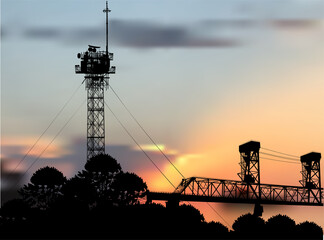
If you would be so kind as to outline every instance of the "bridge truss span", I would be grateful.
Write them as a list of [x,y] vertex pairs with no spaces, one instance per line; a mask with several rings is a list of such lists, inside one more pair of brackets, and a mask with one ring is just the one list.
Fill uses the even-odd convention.
[[212,202],[216,202],[226,200],[226,202],[254,203],[271,204],[288,204],[317,205],[322,206],[320,195],[323,193],[323,189],[316,188],[312,189],[305,189],[304,187],[280,185],[266,184],[248,183],[240,181],[230,180],[216,179],[197,177],[191,177],[183,180],[173,193],[178,194],[179,200],[183,200],[183,198],[194,199],[197,201],[203,201],[202,199],[208,199]]
[[183,178],[181,182],[175,189],[173,193],[147,192],[147,201],[160,200],[167,201],[167,206],[174,207],[179,206],[180,201],[213,202],[236,203],[244,203],[255,204],[254,214],[261,217],[263,210],[262,204],[296,205],[319,206],[323,206],[322,200],[323,198],[323,188],[321,188],[320,163],[321,153],[311,152],[300,157],[302,168],[301,174],[302,174],[301,186],[293,186],[269,184],[260,183],[259,151],[260,147],[260,142],[250,141],[239,146],[241,170],[238,175],[242,181],[197,177]]

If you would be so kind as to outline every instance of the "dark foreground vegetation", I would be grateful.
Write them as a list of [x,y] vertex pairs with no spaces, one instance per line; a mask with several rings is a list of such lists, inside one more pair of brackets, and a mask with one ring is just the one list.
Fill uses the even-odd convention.
[[123,172],[117,161],[109,155],[98,155],[87,162],[83,171],[79,172],[72,178],[67,180],[61,172],[54,168],[50,167],[41,168],[32,175],[30,182],[19,190],[21,198],[12,200],[4,203],[0,210],[0,235],[1,239],[7,238],[38,239],[62,238],[87,239],[103,238],[107,239],[128,238],[149,239],[153,238],[188,239],[239,239],[243,238],[250,239],[323,239],[323,229],[316,224],[308,221],[298,224],[288,216],[280,215],[272,217],[266,221],[259,217],[248,214],[240,216],[232,225],[233,231],[218,222],[206,222],[203,215],[195,208],[189,205],[183,205],[173,208],[167,208],[159,204],[145,204],[145,194],[147,190],[147,185],[140,177],[133,173]]

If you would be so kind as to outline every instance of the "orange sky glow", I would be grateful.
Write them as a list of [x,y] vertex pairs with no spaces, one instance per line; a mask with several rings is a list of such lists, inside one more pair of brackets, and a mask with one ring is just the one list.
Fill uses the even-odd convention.
[[[115,54],[113,63],[117,68],[116,74],[111,76],[110,83],[133,114],[162,150],[185,177],[204,177],[220,179],[239,180],[239,145],[252,140],[261,142],[261,147],[299,156],[312,152],[324,153],[324,38],[323,1],[261,1],[236,1],[230,0],[208,1],[162,1],[156,4],[149,0],[111,1],[110,37],[109,48]],[[83,76],[74,74],[74,65],[79,63],[76,54],[87,48],[87,44],[104,46],[105,19],[102,13],[102,1],[83,1],[75,11],[75,1],[18,1],[4,1],[2,9],[3,30],[1,54],[1,157],[3,172],[13,170],[24,172],[37,157],[43,152],[39,160],[27,174],[26,179],[39,168],[45,165],[55,166],[69,178],[82,169],[86,160],[86,103],[54,142],[46,148],[60,128],[86,97],[86,91],[81,87],[56,121],[20,166],[16,169],[16,164],[22,159],[72,93],[83,82]],[[181,181],[182,177],[143,133],[114,96],[111,89],[107,89],[105,97],[106,101],[140,144],[141,149],[129,138],[109,111],[105,109],[106,133],[106,149],[114,150],[113,155],[127,171],[133,171],[145,180],[151,191],[172,192],[173,188],[141,151],[145,151],[176,187]],[[260,155],[260,183],[300,186],[301,174],[301,165],[263,159]],[[324,207],[265,205],[263,216],[265,220],[276,214],[285,214],[295,219],[297,223],[306,220],[313,221],[324,227]],[[253,211],[253,204],[240,204],[211,203],[229,225],[240,215]],[[204,203],[191,203],[203,213],[206,219],[226,223]]]

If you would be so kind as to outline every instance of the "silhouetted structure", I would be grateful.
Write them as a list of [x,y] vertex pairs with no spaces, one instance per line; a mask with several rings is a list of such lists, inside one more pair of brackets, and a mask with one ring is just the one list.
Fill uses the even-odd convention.
[[89,45],[88,51],[78,53],[77,57],[81,59],[81,64],[75,66],[75,72],[78,74],[85,74],[84,80],[87,91],[87,160],[96,155],[105,153],[105,119],[104,108],[105,104],[104,99],[104,89],[109,86],[109,74],[115,74],[115,67],[110,65],[110,63],[113,59],[113,53],[108,53],[108,12],[111,12],[108,8],[108,2],[106,2],[106,9],[102,10],[106,13],[106,51],[97,51],[100,47]]
[[322,202],[321,180],[320,175],[320,164],[321,154],[319,153],[311,152],[311,153],[301,156],[302,170],[301,172],[302,176],[302,180],[299,182],[301,183],[303,187],[307,189],[307,194],[303,197],[307,198],[308,203],[310,201]]
[[0,237],[11,239],[158,239],[275,239],[279,236],[292,239],[322,239],[323,231],[317,224],[308,222],[302,223],[296,226],[295,222],[287,216],[278,215],[271,218],[266,222],[261,218],[250,213],[240,216],[233,224],[233,231],[229,231],[223,224],[213,222],[207,223],[199,210],[189,205],[178,206],[169,202],[170,207],[165,207],[159,204],[140,204],[147,190],[146,184],[140,177],[133,173],[124,172],[118,162],[112,156],[106,155],[97,155],[86,162],[84,169],[67,181],[60,171],[52,167],[45,167],[38,170],[31,176],[30,183],[24,186],[20,191],[22,199],[14,199],[4,204],[0,210]]
[[240,162],[241,170],[239,174],[241,181],[194,177],[183,179],[173,193],[148,192],[147,197],[148,201],[157,200],[163,200],[168,201],[168,206],[178,206],[180,201],[218,202],[235,203],[250,203],[255,204],[254,214],[261,217],[263,209],[261,204],[274,204],[323,206],[322,199],[322,189],[320,185],[320,163],[321,153],[309,153],[301,157],[302,169],[302,186],[293,186],[266,184],[260,184],[259,156],[260,142],[251,141],[239,146],[239,150],[241,158]]

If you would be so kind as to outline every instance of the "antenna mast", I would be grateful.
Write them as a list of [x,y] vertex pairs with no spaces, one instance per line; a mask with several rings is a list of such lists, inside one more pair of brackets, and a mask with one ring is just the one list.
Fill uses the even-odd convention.
[[81,64],[75,66],[75,72],[78,74],[85,74],[84,80],[87,91],[87,160],[97,155],[105,153],[105,134],[104,91],[108,86],[109,74],[115,74],[115,67],[110,65],[110,63],[113,59],[113,53],[108,53],[108,12],[111,12],[108,8],[108,2],[106,2],[106,8],[102,11],[106,13],[106,47],[105,51],[100,51],[100,46],[87,45],[89,46],[88,50],[82,53],[78,53],[77,57],[81,60]]
[[108,5],[108,1],[106,1],[106,8],[102,11],[106,13],[106,51],[108,55],[108,13],[112,10],[109,10]]

